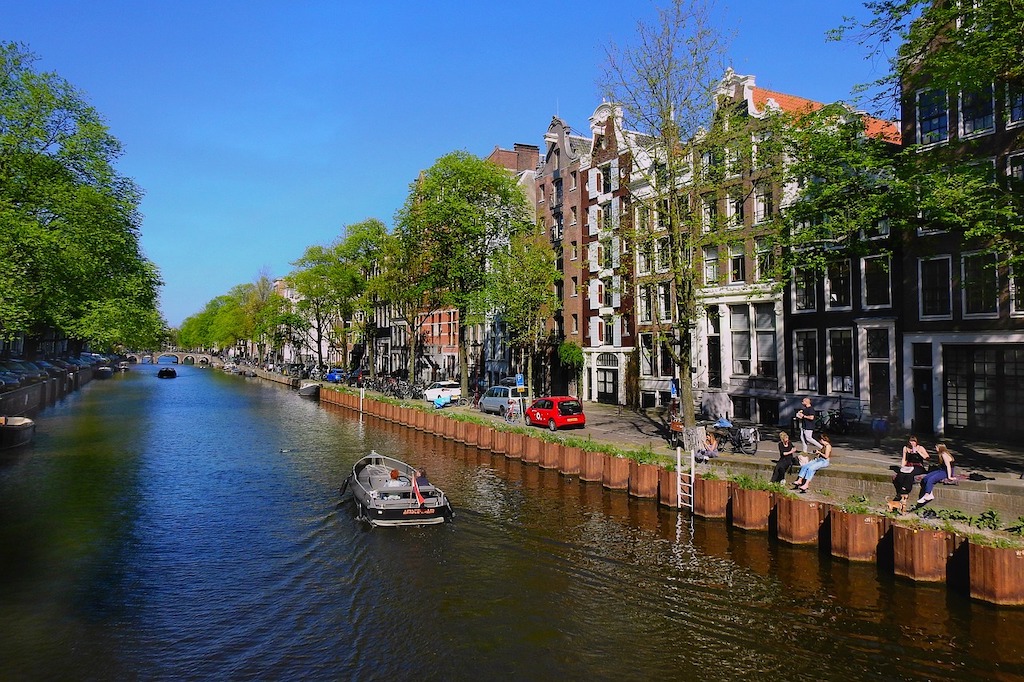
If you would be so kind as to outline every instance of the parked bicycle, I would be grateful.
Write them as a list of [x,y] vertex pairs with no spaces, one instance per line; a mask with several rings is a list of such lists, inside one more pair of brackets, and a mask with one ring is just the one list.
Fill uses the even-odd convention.
[[730,444],[735,451],[745,454],[752,455],[756,453],[761,436],[759,430],[756,426],[735,426],[728,418],[722,417],[713,426],[713,432],[719,443],[719,449],[726,443]]
[[519,409],[519,401],[510,401],[504,415],[505,422],[511,424],[521,421],[522,415]]

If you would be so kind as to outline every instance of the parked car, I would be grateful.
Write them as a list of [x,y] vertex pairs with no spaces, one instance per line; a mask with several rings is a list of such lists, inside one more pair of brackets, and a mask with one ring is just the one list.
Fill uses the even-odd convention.
[[367,369],[363,368],[355,369],[347,376],[347,384],[361,387],[363,383],[368,376],[369,373]]
[[453,399],[461,398],[461,386],[458,382],[450,381],[441,381],[432,383],[424,392],[424,397],[426,401],[431,402],[435,401],[439,396],[446,395]]
[[528,392],[525,387],[509,386],[493,386],[484,393],[480,400],[479,407],[482,412],[491,412],[501,415],[507,410],[510,403],[515,400],[528,398]]
[[581,402],[575,398],[567,396],[554,396],[537,399],[526,410],[527,423],[538,426],[546,426],[552,431],[567,427],[585,427],[586,419]]
[[324,376],[324,380],[331,383],[344,383],[347,377],[347,372],[344,368],[330,368],[326,375]]

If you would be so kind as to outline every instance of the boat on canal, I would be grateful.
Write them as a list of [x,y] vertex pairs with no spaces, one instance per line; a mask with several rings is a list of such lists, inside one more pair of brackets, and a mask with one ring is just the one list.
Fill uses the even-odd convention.
[[93,377],[96,379],[108,379],[112,377],[114,372],[113,368],[109,365],[98,365],[93,370]]
[[314,398],[319,396],[320,384],[318,381],[308,380],[302,380],[298,389],[298,394],[301,396]]
[[130,367],[130,363],[127,361],[122,361],[118,363],[117,370],[120,372],[125,372],[129,371]]
[[34,420],[21,416],[11,416],[9,417],[0,417],[0,450],[12,449],[29,444],[33,439],[36,427]]
[[165,367],[160,369],[157,374],[157,377],[162,379],[169,378],[176,378],[177,374],[175,369],[169,367]]
[[373,526],[412,526],[442,524],[452,518],[453,512],[444,492],[426,481],[424,477],[417,480],[417,470],[403,461],[373,451],[356,462],[350,475],[342,486],[342,494],[350,487],[357,509],[358,517]]

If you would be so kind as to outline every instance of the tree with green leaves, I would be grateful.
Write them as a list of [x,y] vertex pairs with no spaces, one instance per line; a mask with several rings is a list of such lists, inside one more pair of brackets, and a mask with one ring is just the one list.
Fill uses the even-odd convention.
[[544,238],[535,234],[515,235],[509,244],[494,251],[490,259],[486,291],[491,311],[501,319],[505,326],[511,346],[521,349],[526,358],[527,386],[533,386],[533,362],[540,350],[542,341],[546,338],[546,323],[560,308],[561,302],[554,285],[563,278],[556,266],[553,251],[539,240]]
[[[1024,96],[1024,32],[1021,21],[1024,11],[1022,0],[986,0],[979,2],[904,0],[897,2],[866,2],[867,18],[850,17],[830,35],[834,40],[853,40],[865,47],[870,58],[888,56],[889,70],[874,82],[860,86],[876,111],[887,113],[915,107],[917,94],[925,90],[941,100],[936,105],[946,110],[943,98],[960,97],[961,108],[976,100],[983,107],[997,101],[1011,107]],[[972,161],[991,156],[993,151],[980,148],[981,140],[961,140],[956,144],[933,145],[926,139],[924,144],[905,143],[905,149],[891,163],[896,181],[905,188],[902,204],[893,207],[892,219],[904,227],[934,226],[960,234],[962,239],[987,248],[1005,262],[1020,265],[1024,256],[1024,182],[992,172],[990,165]]]
[[[680,375],[680,402],[685,423],[690,427],[695,423],[692,381],[692,327],[697,315],[699,270],[692,257],[700,230],[694,228],[699,212],[691,212],[688,190],[684,187],[694,171],[692,142],[701,135],[707,143],[714,116],[716,87],[725,69],[724,56],[727,41],[716,26],[713,3],[702,0],[673,0],[668,7],[659,8],[656,23],[638,22],[635,44],[626,47],[608,46],[602,86],[610,99],[621,107],[621,137],[632,147],[633,171],[644,191],[630,196],[640,215],[666,229],[673,300],[672,322],[666,325],[660,339],[667,347]],[[632,230],[633,244],[643,251],[646,247],[641,241],[651,239],[650,224],[635,225]]]
[[161,281],[156,267],[142,256],[139,241],[139,190],[131,180],[118,174],[112,165],[121,153],[120,144],[110,133],[97,112],[72,85],[54,73],[40,73],[33,68],[36,57],[20,44],[0,43],[0,336],[7,339],[26,334],[26,353],[31,355],[39,336],[53,328],[79,343],[90,342],[103,349],[147,343],[161,336],[166,326],[157,311],[157,295]]
[[441,305],[459,311],[459,363],[463,394],[468,395],[467,327],[471,314],[484,312],[486,277],[489,259],[496,249],[509,243],[514,236],[529,231],[533,223],[531,209],[522,190],[508,170],[465,152],[453,152],[440,158],[411,185],[409,195],[397,218],[397,229],[404,234],[403,241],[423,251],[424,282],[441,291]]

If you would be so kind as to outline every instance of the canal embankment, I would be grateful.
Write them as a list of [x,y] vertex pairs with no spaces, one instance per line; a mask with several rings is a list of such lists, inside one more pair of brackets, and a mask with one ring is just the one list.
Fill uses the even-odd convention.
[[[884,472],[860,471],[837,465],[825,470],[815,479],[815,494],[799,496],[764,484],[768,461],[725,455],[696,471],[691,488],[682,487],[684,494],[692,489],[693,514],[707,518],[718,518],[736,529],[764,534],[766,541],[818,546],[819,551],[849,562],[874,562],[882,569],[913,582],[944,585],[978,600],[1001,605],[1024,605],[1024,545],[1012,537],[948,520],[932,523],[916,515],[881,514],[872,508],[871,497],[891,498],[892,481]],[[322,389],[321,402],[501,455],[588,482],[674,508],[681,508],[680,483],[667,455],[657,453],[648,445],[630,451],[618,444],[511,426],[452,410],[429,410],[423,405],[372,399],[349,391]],[[989,514],[999,507],[1011,515],[1020,503],[1018,488],[1006,477],[1001,481],[993,476],[991,480],[965,482],[942,496]]]

